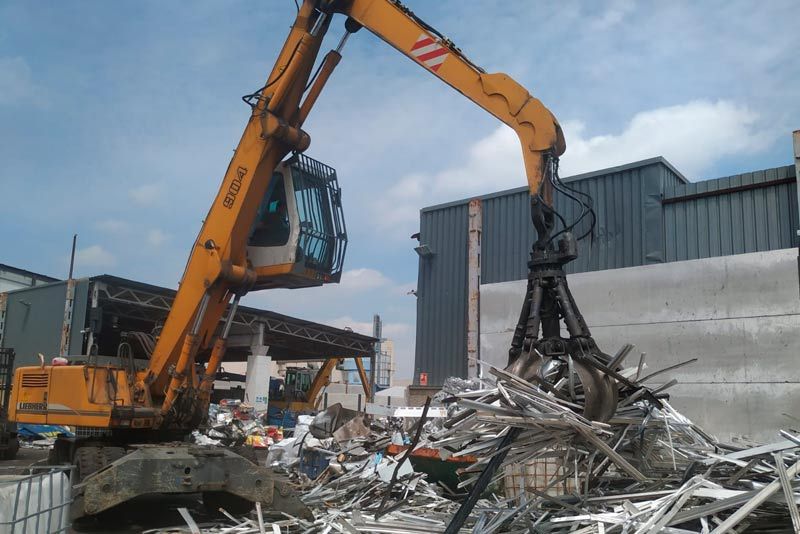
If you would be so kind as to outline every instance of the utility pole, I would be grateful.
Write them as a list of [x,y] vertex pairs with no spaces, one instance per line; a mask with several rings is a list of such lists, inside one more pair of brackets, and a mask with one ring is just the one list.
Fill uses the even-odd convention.
[[72,315],[74,302],[75,286],[75,282],[73,278],[76,248],[77,234],[73,235],[68,278],[66,284],[66,294],[63,323],[62,324],[62,332],[60,345],[59,356],[66,357],[69,352],[70,341],[71,337]]
[[796,181],[796,188],[798,199],[798,222],[799,224],[797,233],[798,241],[798,289],[800,292],[800,130],[795,130],[793,133],[793,145]]
[[479,364],[480,356],[480,287],[481,253],[482,213],[482,204],[480,199],[473,199],[469,202],[468,223],[468,242],[467,246],[468,266],[467,281],[468,279],[467,312],[467,378],[482,377],[482,368]]

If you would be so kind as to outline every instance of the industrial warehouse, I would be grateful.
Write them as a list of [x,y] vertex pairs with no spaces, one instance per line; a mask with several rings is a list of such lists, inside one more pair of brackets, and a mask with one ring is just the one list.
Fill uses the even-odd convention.
[[798,81],[789,65],[800,43],[788,24],[794,5],[782,0],[756,10],[735,1],[716,11],[704,5],[575,4],[459,2],[404,4],[395,0],[302,0],[231,10],[229,5],[106,4],[90,0],[86,5],[33,7],[21,2],[0,7],[9,54],[0,54],[0,131],[3,135],[0,193],[7,201],[0,213],[0,519],[0,533],[294,534],[299,533],[800,533],[800,103],[787,89]]
[[[567,178],[563,181],[594,198],[597,221],[593,243],[584,242],[577,259],[566,266],[571,287],[598,345],[616,351],[622,340],[655,357],[665,367],[697,357],[698,362],[657,379],[654,384],[679,381],[672,390],[675,407],[718,436],[766,439],[775,429],[792,423],[787,417],[800,402],[800,377],[795,371],[800,333],[800,308],[798,280],[798,198],[795,166],[786,166],[691,183],[662,157]],[[526,189],[517,189],[422,209],[419,242],[430,252],[419,259],[416,376],[423,375],[431,390],[441,386],[446,378],[478,372],[468,358],[477,358],[497,366],[505,365],[527,278],[525,266],[533,239]],[[577,216],[568,198],[556,196],[556,205],[569,219]],[[754,401],[738,407],[739,417],[732,419],[724,415],[742,394]],[[472,278],[469,268],[478,270]],[[479,285],[469,286],[477,278]]]

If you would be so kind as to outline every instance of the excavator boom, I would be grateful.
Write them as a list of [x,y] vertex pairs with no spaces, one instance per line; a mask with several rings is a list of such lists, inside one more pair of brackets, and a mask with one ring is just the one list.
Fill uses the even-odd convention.
[[[186,414],[174,413],[173,407],[178,397],[193,394],[190,374],[198,349],[209,345],[230,298],[247,291],[257,278],[246,256],[247,237],[257,208],[266,191],[270,176],[286,154],[305,150],[311,141],[309,135],[302,130],[302,125],[340,58],[340,50],[331,51],[322,62],[319,76],[309,84],[309,78],[323,38],[335,13],[347,16],[346,37],[363,26],[409,58],[512,128],[519,138],[531,195],[551,204],[551,194],[544,178],[547,157],[557,158],[566,149],[559,123],[549,110],[523,87],[506,74],[486,72],[474,64],[448,40],[399,3],[387,0],[356,0],[334,1],[304,0],[289,36],[265,85],[253,98],[252,114],[220,189],[196,241],[170,315],[158,340],[149,369],[137,379],[137,390],[141,398],[167,390],[159,413],[165,420],[184,420]],[[307,86],[306,99],[300,102]]]

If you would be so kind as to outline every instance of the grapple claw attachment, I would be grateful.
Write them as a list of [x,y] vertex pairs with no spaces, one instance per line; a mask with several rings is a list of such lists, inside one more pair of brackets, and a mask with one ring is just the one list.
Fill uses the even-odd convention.
[[[599,350],[569,290],[563,265],[576,257],[573,236],[567,232],[559,242],[558,250],[533,248],[529,265],[528,287],[509,353],[509,360],[506,370],[541,387],[575,406],[576,410],[589,420],[608,421],[615,412],[618,399],[618,382],[602,370],[612,359]],[[570,337],[561,337],[562,321]]]

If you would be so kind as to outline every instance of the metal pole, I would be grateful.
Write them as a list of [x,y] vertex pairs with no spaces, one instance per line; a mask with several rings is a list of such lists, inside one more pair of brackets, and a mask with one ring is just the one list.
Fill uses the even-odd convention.
[[[800,224],[800,130],[795,130],[793,133],[793,146],[795,165],[796,189],[798,200],[798,221]],[[800,292],[800,225],[797,232],[798,242],[798,289]]]
[[468,231],[468,302],[467,325],[467,369],[469,378],[482,377],[482,367],[477,363],[480,358],[480,286],[481,252],[482,212],[482,204],[480,199],[473,199],[469,202],[468,215],[469,224]]
[[0,293],[0,348],[4,347],[3,346],[3,339],[5,324],[5,318],[7,306],[7,293],[3,292],[4,293]]
[[377,390],[376,377],[376,371],[377,359],[374,353],[370,357],[370,385],[369,392],[370,390],[369,401],[374,403],[375,395]]
[[91,295],[90,320],[90,324],[88,330],[88,334],[86,348],[86,355],[92,355],[92,348],[95,342],[95,331],[96,325],[93,323],[94,319],[94,314],[98,313],[95,311],[99,305],[99,294],[101,286],[105,286],[100,282],[95,281],[91,283]]
[[68,278],[66,284],[66,295],[60,345],[59,355],[63,357],[68,355],[71,336],[72,316],[74,300],[74,287],[75,283],[73,279],[75,253],[76,249],[77,234],[73,235],[72,245]]
[[464,500],[444,532],[444,534],[456,534],[460,531],[480,497],[488,486],[496,472],[502,464],[513,443],[521,432],[521,428],[511,427],[498,447],[498,452],[496,452],[479,476],[468,496],[466,500]]
[[[377,339],[372,353],[370,357],[370,402],[374,401],[374,396],[377,390],[377,378],[379,380],[383,371],[381,355],[383,350],[382,325],[382,321],[379,314],[374,314],[373,319],[373,337]],[[378,365],[381,365],[381,369],[378,369]]]
[[[793,133],[793,145],[794,151],[795,165],[796,181],[798,185],[797,189],[798,203],[798,220],[800,224],[800,130],[795,130]],[[797,233],[800,238],[800,228]]]
[[74,261],[75,257],[76,247],[77,234],[73,234],[72,246],[71,253],[69,271],[68,279],[72,279],[73,277]]

